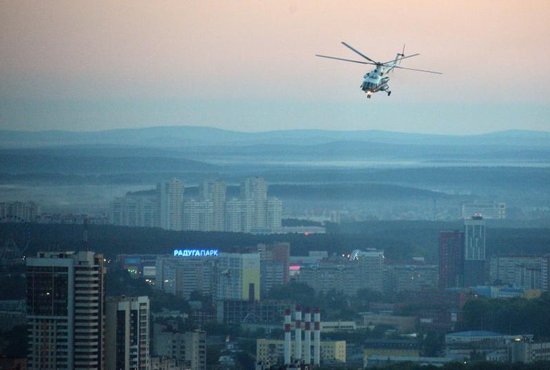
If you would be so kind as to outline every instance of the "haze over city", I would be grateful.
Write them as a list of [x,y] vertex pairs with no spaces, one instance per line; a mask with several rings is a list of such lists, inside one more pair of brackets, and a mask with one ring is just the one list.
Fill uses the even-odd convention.
[[[315,128],[321,129],[368,130],[457,134],[465,135],[513,129],[550,130],[550,72],[548,47],[550,4],[543,0],[519,1],[423,1],[407,1],[286,1],[274,2],[252,1],[172,1],[72,2],[3,1],[0,5],[0,47],[3,53],[0,68],[0,127],[14,130],[102,130],[114,128],[177,125],[197,125],[244,131]],[[444,72],[440,76],[397,70],[392,76],[393,96],[377,96],[368,102],[358,87],[368,67],[315,58],[317,53],[350,58],[356,55],[339,44],[346,41],[376,60],[390,60],[406,44],[406,52],[422,54],[403,63],[404,67],[432,69]]]
[[545,0],[366,0],[336,1],[320,0],[14,1],[0,0],[0,369],[66,370],[238,370],[398,370],[550,370],[550,48],[550,2]]

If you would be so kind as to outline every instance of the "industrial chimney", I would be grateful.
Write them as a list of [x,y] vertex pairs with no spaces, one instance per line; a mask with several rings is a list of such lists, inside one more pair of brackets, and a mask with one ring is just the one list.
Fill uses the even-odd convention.
[[302,357],[302,337],[301,326],[302,314],[301,307],[300,305],[296,305],[295,318],[295,359],[299,362],[301,361]]
[[309,307],[307,307],[305,312],[304,319],[305,329],[304,336],[304,363],[307,365],[311,364],[311,311]]
[[291,316],[290,309],[286,309],[285,311],[284,326],[284,364],[286,365],[290,365],[291,363]]
[[319,366],[320,364],[320,312],[319,308],[316,308],[314,314],[314,350],[313,348],[314,356],[313,354],[314,365]]

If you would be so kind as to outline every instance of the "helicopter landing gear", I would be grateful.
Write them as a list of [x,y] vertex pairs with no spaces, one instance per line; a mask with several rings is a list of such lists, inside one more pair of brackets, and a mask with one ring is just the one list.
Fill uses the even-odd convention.
[[391,95],[391,91],[388,91],[387,94],[387,96],[390,96]]
[[367,96],[368,100],[369,99],[371,98],[371,94],[368,93]]

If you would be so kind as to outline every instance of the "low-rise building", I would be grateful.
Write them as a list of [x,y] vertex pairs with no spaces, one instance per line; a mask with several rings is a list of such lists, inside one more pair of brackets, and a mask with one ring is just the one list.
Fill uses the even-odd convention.
[[167,328],[159,324],[155,324],[153,334],[154,343],[153,348],[153,354],[158,357],[173,359],[177,360],[177,364],[183,364],[185,369],[202,370],[206,370],[206,332],[198,330],[191,332],[187,332],[183,333],[166,330]]
[[391,326],[395,328],[402,333],[409,333],[415,331],[416,326],[417,318],[413,316],[403,316],[393,315],[389,313],[377,313],[367,312],[361,314],[363,319],[363,325],[368,327],[369,326],[375,326],[382,325]]
[[437,265],[432,265],[421,263],[409,263],[405,264],[386,264],[384,270],[384,290],[396,293],[403,292],[415,292],[430,289],[437,289],[439,273]]
[[517,288],[528,289],[539,289],[547,292],[549,288],[549,260],[548,256],[500,256],[490,258],[490,282],[494,284],[505,285]]
[[[277,364],[282,365],[283,363],[284,349],[284,340],[266,339],[257,339],[256,344],[256,361],[257,363],[261,362],[263,366],[268,368]],[[346,341],[321,341],[320,346],[320,353],[321,365],[331,365],[346,364]],[[295,358],[295,346],[291,345],[291,358]],[[302,353],[305,353],[305,342],[302,340]]]
[[420,347],[418,341],[414,340],[398,339],[384,339],[382,340],[367,340],[364,342],[363,357],[363,361],[364,367],[371,365],[375,356],[386,357],[400,357],[415,358],[419,357],[420,351]]
[[501,361],[507,361],[512,342],[518,342],[523,340],[532,341],[533,335],[505,335],[494,332],[486,331],[466,331],[462,332],[449,333],[445,335],[445,357],[453,359],[457,361],[466,361],[471,359],[474,354],[477,358],[481,357],[486,360]]
[[364,364],[364,368],[376,368],[398,363],[411,363],[416,365],[425,366],[432,366],[441,367],[445,364],[454,361],[448,358],[442,357],[430,357],[408,356],[398,356],[390,355],[392,356],[378,355],[370,355]]

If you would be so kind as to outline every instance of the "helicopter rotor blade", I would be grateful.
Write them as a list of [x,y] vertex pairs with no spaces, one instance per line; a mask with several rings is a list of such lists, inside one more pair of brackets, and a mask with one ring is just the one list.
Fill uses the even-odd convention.
[[443,73],[435,71],[425,70],[419,69],[407,68],[399,66],[394,66],[394,68],[402,69],[407,70],[422,72],[436,74],[443,74]]
[[342,44],[348,48],[364,58],[369,61],[376,64],[380,64],[379,63],[373,60],[359,51],[354,48],[345,42],[341,42]]
[[[401,60],[417,56],[421,55],[418,53],[414,54],[400,57],[397,59],[397,62],[401,61]],[[385,62],[384,64],[388,64],[394,62],[394,60],[390,60],[392,61]]]
[[325,58],[337,60],[356,63],[362,64],[377,65],[376,63],[366,62],[354,60],[342,58],[335,57],[322,55],[317,54],[314,56]]

